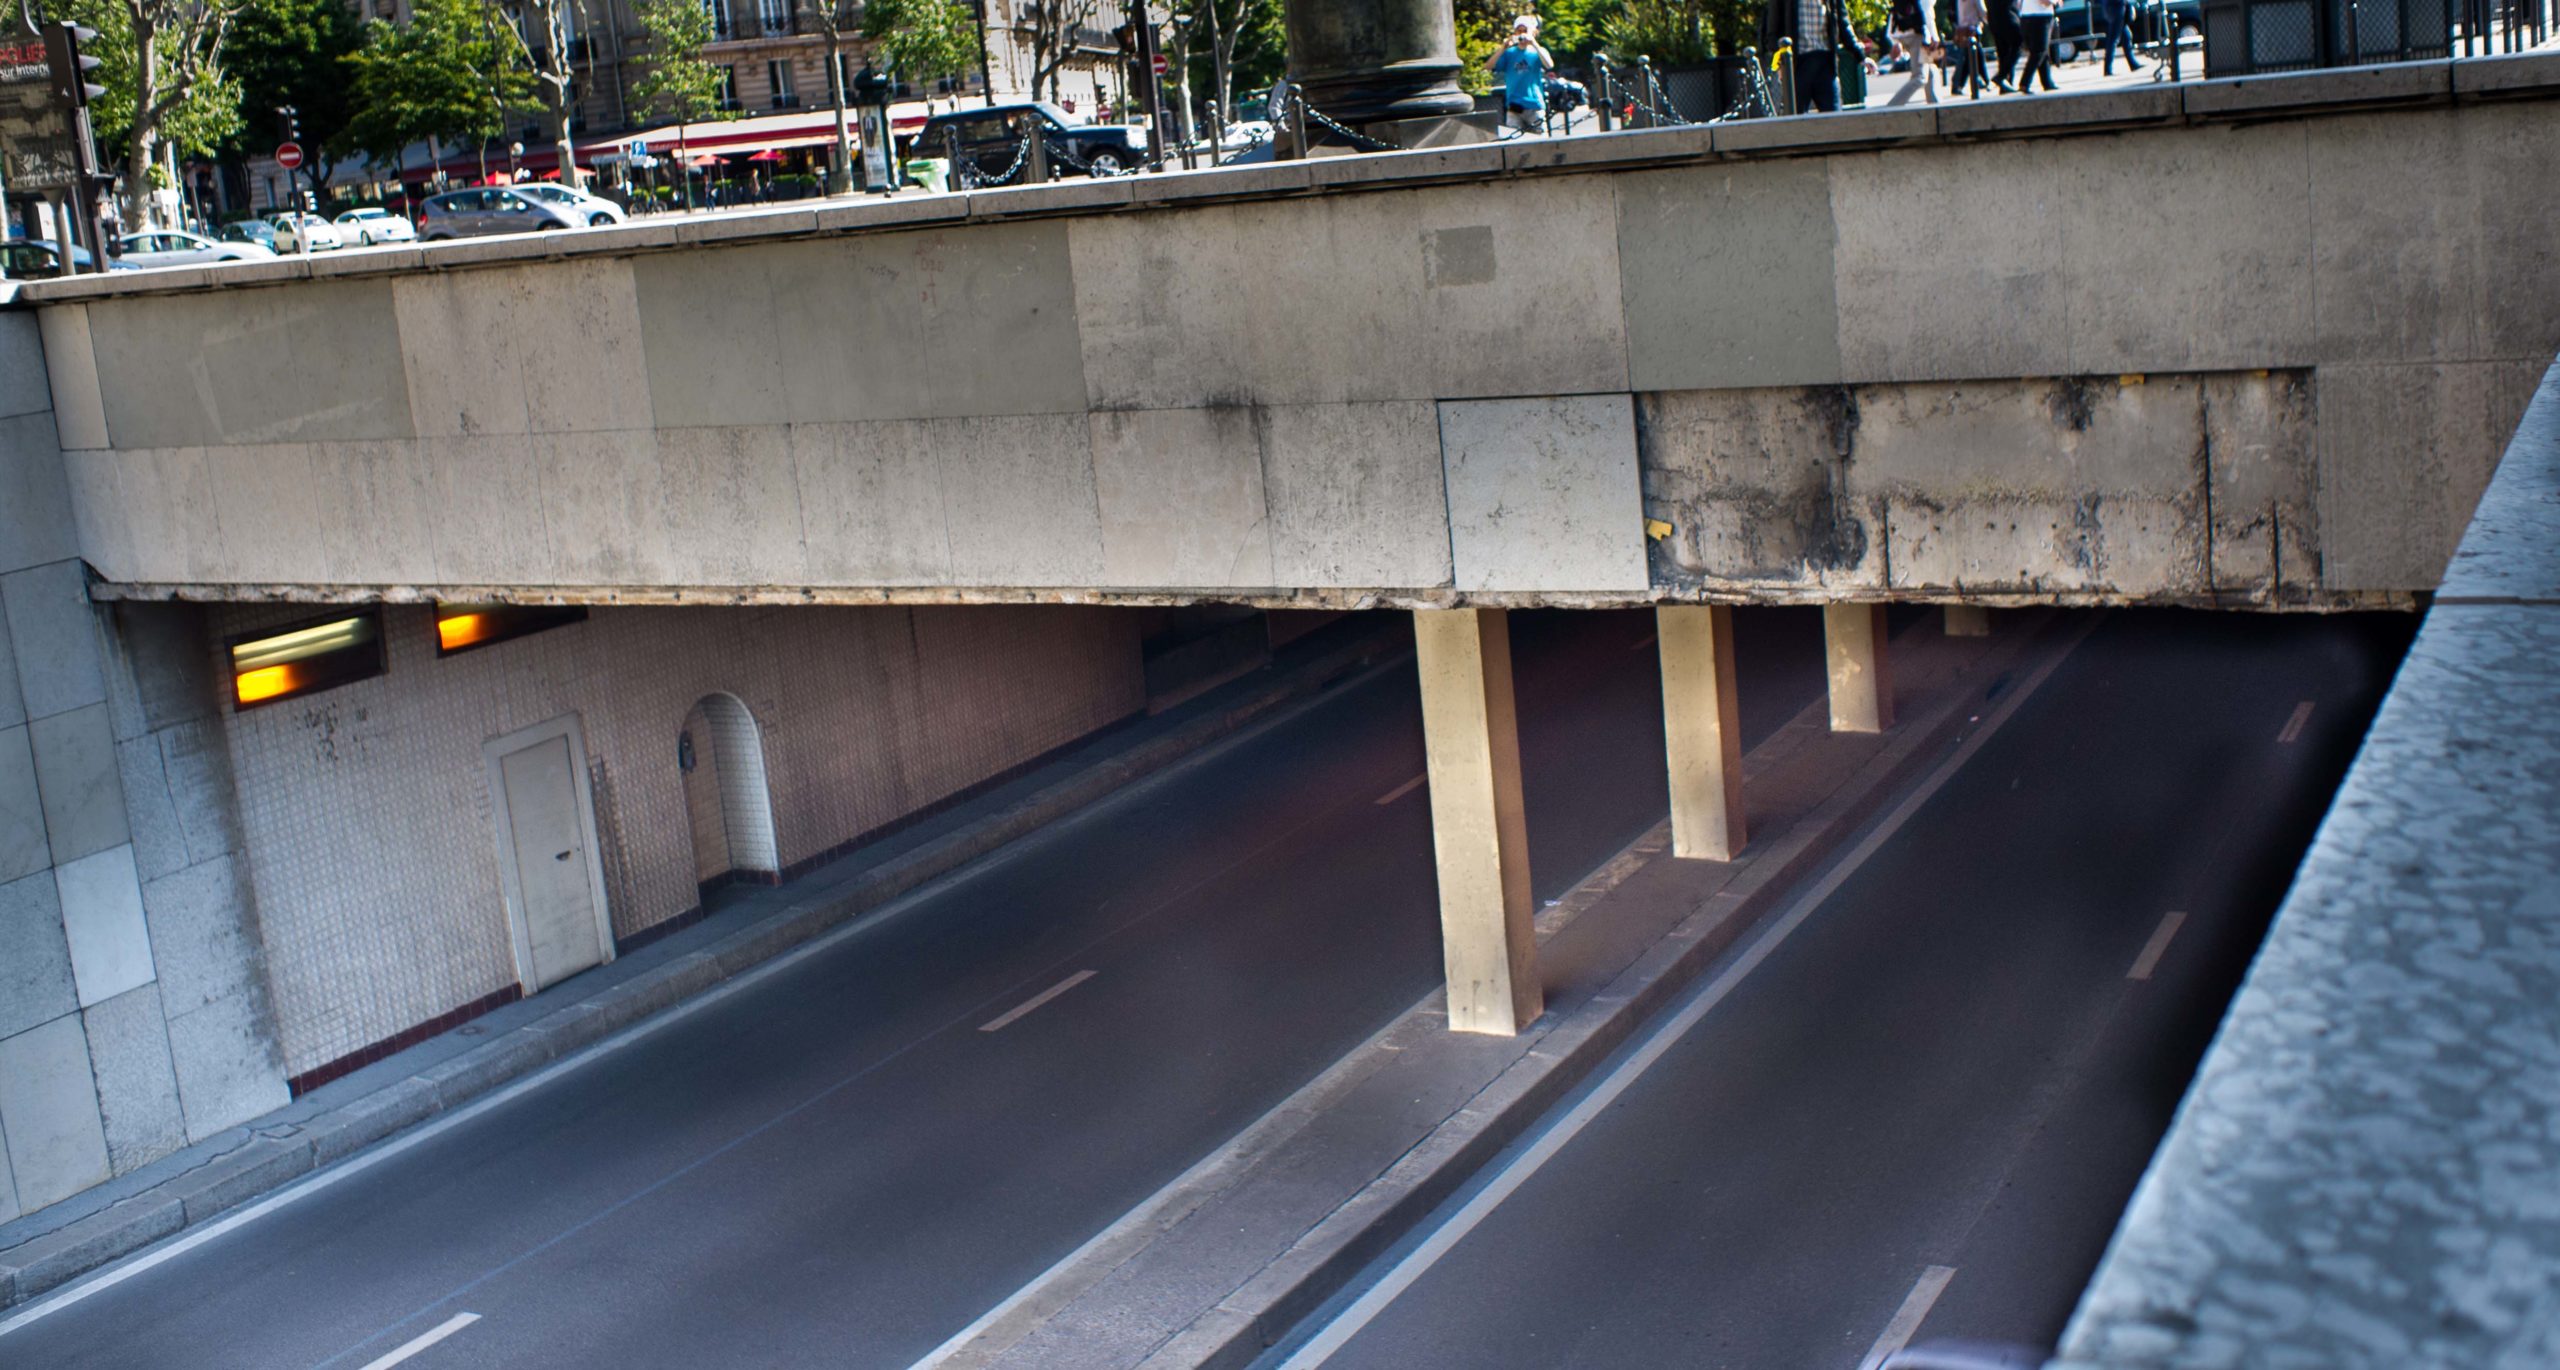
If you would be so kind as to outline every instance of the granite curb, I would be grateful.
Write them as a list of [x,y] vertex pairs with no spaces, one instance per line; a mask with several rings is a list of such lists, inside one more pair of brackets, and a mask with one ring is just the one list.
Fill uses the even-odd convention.
[[[1441,995],[1431,994],[1278,1107],[925,1361],[940,1370],[987,1366],[1233,1367],[1249,1364],[1418,1223],[1584,1080],[1847,842],[1873,814],[1946,753],[1972,720],[1982,684],[2020,667],[2058,619],[2023,615],[1983,652],[1953,669],[1940,696],[1827,787],[1723,883],[1695,900],[1681,886],[1667,927],[1578,1003],[1554,1004],[1550,1017],[1510,1042],[1509,1060],[1475,1066],[1493,1073],[1379,1169],[1350,1155],[1334,1162],[1353,1171],[1347,1199],[1286,1228],[1298,1236],[1204,1307],[1164,1314],[1170,1292],[1146,1287],[1150,1247],[1180,1252],[1194,1217],[1261,1184],[1276,1190],[1304,1187],[1271,1181],[1271,1173],[1309,1165],[1303,1153],[1323,1147],[1310,1125],[1376,1077],[1452,1038],[1439,1028]],[[1668,856],[1667,823],[1639,839],[1540,915],[1542,945],[1614,893],[1633,899],[1667,897],[1631,885]],[[1755,750],[1749,765],[1809,764],[1805,736],[1826,732],[1827,712],[1820,701]],[[1150,1325],[1160,1332],[1141,1353],[1131,1350]],[[1194,1263],[1182,1281],[1196,1292],[1201,1274]]]
[[749,971],[1199,752],[1362,670],[1410,650],[1402,635],[1379,631],[1291,667],[1271,682],[1166,733],[1096,762],[1020,800],[627,981],[562,1005],[456,1055],[302,1117],[294,1106],[198,1143],[174,1159],[192,1162],[147,1187],[0,1251],[0,1311],[22,1304],[162,1239],[200,1225],[431,1118],[449,1113]]

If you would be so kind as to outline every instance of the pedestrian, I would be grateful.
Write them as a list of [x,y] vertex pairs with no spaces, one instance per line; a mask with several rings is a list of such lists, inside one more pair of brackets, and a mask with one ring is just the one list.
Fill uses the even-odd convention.
[[2057,0],[2019,0],[2022,50],[2025,64],[2017,79],[2017,92],[2026,94],[2038,83],[2047,92],[2059,90],[2052,69],[2051,40]]
[[1950,86],[1950,94],[1970,93],[1977,100],[1989,82],[1980,38],[1986,23],[1985,0],[1957,0]]
[[2131,31],[2134,0],[2098,0],[2101,19],[2105,26],[2102,54],[2104,74],[2112,76],[2115,54],[2121,48],[2129,71],[2140,71],[2144,67],[2135,57]]
[[1792,40],[1797,112],[1818,111],[1837,112],[1840,107],[1837,47],[1845,41],[1854,50],[1854,36],[1844,40],[1839,10],[1827,0],[1785,0],[1785,12],[1793,18],[1785,32]]
[[1924,94],[1927,103],[1936,104],[1935,69],[1929,52],[1936,42],[1934,20],[1928,0],[1892,0],[1890,11],[1891,32],[1896,45],[1910,57],[1911,69],[1905,83],[1886,103],[1897,106],[1906,102],[1917,89]]
[[1487,62],[1487,67],[1503,79],[1507,122],[1524,135],[1543,132],[1546,108],[1545,81],[1555,62],[1536,38],[1538,22],[1534,16],[1524,15],[1515,18],[1509,41]]
[[2004,94],[2012,90],[2012,79],[2020,54],[2020,26],[2018,14],[2018,0],[1983,0],[1987,27],[1995,49],[1997,65],[1993,80],[1994,86]]

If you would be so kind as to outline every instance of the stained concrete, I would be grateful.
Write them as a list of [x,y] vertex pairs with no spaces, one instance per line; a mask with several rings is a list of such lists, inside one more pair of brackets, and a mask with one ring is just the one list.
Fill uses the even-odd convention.
[[107,1178],[109,1161],[80,1018],[67,1015],[0,1041],[0,1121],[20,1206],[30,1210],[42,1207]]
[[1642,541],[1636,534],[1643,519],[1632,403],[1623,395],[1445,402],[1439,408],[1440,442],[1447,490],[1449,539],[1454,585],[1463,590],[1642,592],[1648,583]]
[[85,574],[77,561],[60,561],[0,576],[0,612],[5,612],[13,644],[21,699],[27,716],[35,719],[100,702],[105,698],[93,614],[87,599]]
[[1269,514],[1264,497],[1261,451],[1254,414],[1245,408],[1100,411],[1091,416],[1091,449],[1103,544],[1102,582],[1127,585],[1268,586],[1275,583]]
[[214,295],[95,302],[87,310],[107,428],[120,446],[151,447],[275,441],[360,440],[413,435],[400,334],[390,281],[372,279],[306,283],[235,298]]
[[49,874],[39,873],[0,883],[0,1038],[5,1038],[76,1010],[78,1002],[54,884]]
[[1825,163],[1810,160],[1765,166],[1710,166],[1632,173],[1616,176],[1617,227],[1631,389],[1647,391],[1833,382],[1841,379],[1842,351],[1836,303],[1831,177]]
[[158,1159],[185,1145],[187,1140],[158,988],[147,984],[85,1009],[81,1015],[98,1096],[98,1109],[111,1167],[119,1174]]
[[28,725],[28,735],[52,858],[59,865],[127,843],[130,839],[106,707],[103,702],[38,719]]

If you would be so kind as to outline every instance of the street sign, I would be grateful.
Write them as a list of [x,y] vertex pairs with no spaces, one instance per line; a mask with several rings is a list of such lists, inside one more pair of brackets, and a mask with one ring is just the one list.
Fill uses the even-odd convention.
[[73,123],[67,110],[53,97],[45,40],[16,29],[14,24],[0,24],[0,181],[12,193],[58,192],[78,185],[79,165],[73,146]]
[[1153,57],[1152,64],[1153,71],[1159,76],[1167,74],[1169,70],[1168,58],[1159,52]]
[[287,171],[295,170],[303,164],[304,158],[303,150],[299,144],[292,142],[284,142],[276,148],[274,156],[279,167]]

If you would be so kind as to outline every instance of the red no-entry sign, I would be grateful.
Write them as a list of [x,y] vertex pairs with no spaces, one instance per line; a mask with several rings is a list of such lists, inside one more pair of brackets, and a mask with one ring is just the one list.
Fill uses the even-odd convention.
[[304,160],[303,150],[298,143],[286,142],[279,145],[274,154],[277,164],[283,169],[289,171],[299,168]]
[[1163,54],[1158,54],[1153,57],[1152,62],[1153,71],[1160,76],[1167,74],[1169,70],[1169,61]]

